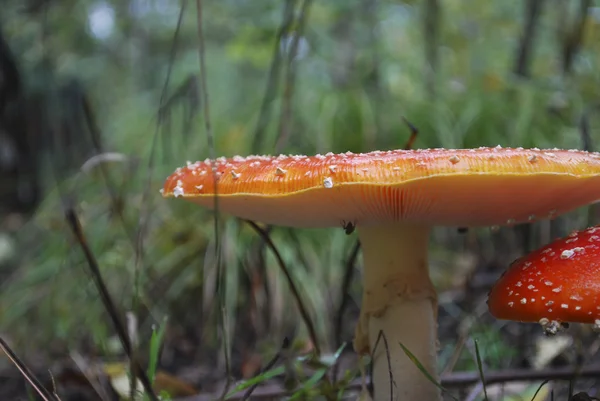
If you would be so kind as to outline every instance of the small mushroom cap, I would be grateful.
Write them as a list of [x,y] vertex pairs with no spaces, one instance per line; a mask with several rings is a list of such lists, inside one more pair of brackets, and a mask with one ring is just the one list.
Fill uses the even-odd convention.
[[514,262],[493,287],[489,295],[488,302],[490,313],[499,319],[527,322],[538,322],[545,317],[548,321],[583,323],[593,323],[600,318],[600,227],[593,227],[586,230],[573,233],[567,237],[555,241]]
[[436,149],[379,151],[363,154],[331,154],[312,156],[259,156],[224,158],[193,163],[176,170],[166,181],[162,192],[165,197],[176,196],[212,209],[214,202],[214,169],[218,184],[219,210],[236,216],[271,224],[301,227],[318,227],[339,226],[343,221],[366,225],[395,221],[409,221],[435,225],[462,226],[482,226],[512,224],[551,217],[593,202],[600,198],[600,154],[579,151],[499,148],[501,147],[458,150]]

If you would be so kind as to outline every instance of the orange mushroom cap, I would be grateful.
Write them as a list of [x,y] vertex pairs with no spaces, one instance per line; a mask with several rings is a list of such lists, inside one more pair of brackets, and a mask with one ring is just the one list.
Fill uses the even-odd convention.
[[339,226],[343,220],[365,225],[396,221],[410,221],[435,225],[479,226],[509,224],[551,217],[600,199],[600,154],[574,150],[548,150],[496,147],[458,150],[436,149],[379,151],[363,154],[346,153],[311,156],[259,156],[224,158],[193,163],[176,170],[165,182],[162,195],[180,197],[209,208],[214,206],[214,169],[218,184],[219,206],[221,211],[240,217],[278,225],[305,227]]
[[593,323],[600,318],[600,226],[573,233],[567,237],[555,241],[514,262],[501,278],[494,285],[489,295],[488,304],[490,312],[494,317],[501,319],[528,322],[538,322],[542,319],[559,322]]

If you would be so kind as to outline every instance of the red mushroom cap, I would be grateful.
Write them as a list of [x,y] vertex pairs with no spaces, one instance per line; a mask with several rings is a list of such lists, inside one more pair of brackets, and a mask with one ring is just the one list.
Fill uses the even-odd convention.
[[490,312],[494,317],[501,319],[528,322],[538,322],[544,318],[555,322],[593,323],[600,318],[600,225],[582,231],[574,232],[567,237],[555,241],[515,261],[500,279],[494,285],[489,295],[488,304]]
[[363,154],[344,153],[310,156],[258,156],[223,158],[192,163],[175,171],[164,183],[163,195],[183,198],[209,208],[214,207],[215,177],[218,184],[219,210],[236,216],[271,224],[301,227],[336,227],[344,221],[364,226],[401,221],[409,221],[433,225],[464,226],[483,226],[512,224],[552,217],[600,199],[600,154],[573,150],[514,149],[497,147],[459,150],[437,149],[379,151]]

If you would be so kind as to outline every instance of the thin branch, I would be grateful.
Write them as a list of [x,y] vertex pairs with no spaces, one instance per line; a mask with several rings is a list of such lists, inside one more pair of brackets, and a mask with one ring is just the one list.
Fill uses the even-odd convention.
[[562,70],[563,74],[567,75],[571,73],[574,59],[582,44],[583,34],[588,19],[588,15],[591,4],[591,0],[581,0],[577,18],[572,29],[564,34],[564,39],[562,45]]
[[378,14],[378,0],[362,0],[362,5],[363,19],[367,28],[366,36],[367,40],[367,46],[369,50],[370,62],[368,74],[365,77],[365,89],[368,97],[370,98],[375,128],[374,132],[369,128],[365,134],[365,143],[367,148],[372,148],[376,147],[375,141],[376,136],[381,134],[382,126],[382,118],[381,107],[385,102],[381,76],[381,35],[379,27],[380,20]]
[[345,270],[342,282],[341,293],[342,298],[335,318],[334,333],[334,337],[336,348],[341,347],[343,343],[341,331],[342,333],[343,319],[344,313],[351,300],[349,293],[349,288],[353,278],[354,277],[355,265],[360,249],[360,242],[356,240],[349,257],[345,264]]
[[[144,260],[144,241],[149,224],[150,219],[151,201],[152,197],[150,195],[152,187],[152,182],[157,144],[158,142],[159,132],[163,117],[162,112],[167,91],[169,85],[177,49],[178,40],[181,28],[183,16],[187,2],[186,0],[182,0],[177,23],[172,42],[167,71],[159,101],[156,125],[154,130],[148,163],[148,171],[140,205],[140,210],[138,226],[139,226],[135,240],[134,277],[134,288],[132,306],[133,313],[138,315],[139,303],[138,299],[141,277],[141,270]],[[128,355],[132,363],[131,370],[133,371],[135,367],[133,364],[135,360],[135,349],[131,349]],[[136,383],[132,381],[132,389]]]
[[304,0],[300,12],[296,25],[296,29],[289,48],[283,98],[282,108],[279,123],[279,136],[276,143],[275,152],[280,153],[285,146],[289,138],[293,118],[292,113],[297,68],[296,67],[297,63],[296,59],[298,55],[298,48],[300,40],[303,36],[311,5],[313,0]]
[[425,71],[426,93],[432,98],[434,98],[436,94],[436,85],[435,78],[438,67],[438,46],[439,36],[440,14],[440,5],[439,0],[426,0],[424,6],[425,8],[423,22],[423,32],[425,44]]
[[17,356],[10,348],[6,342],[0,337],[0,349],[5,353],[8,358],[15,366],[19,370],[22,375],[30,384],[35,390],[45,401],[58,400],[60,401],[60,399],[48,392],[48,391],[36,377],[31,371]]
[[[220,315],[220,326],[221,326],[227,378],[227,383],[224,389],[223,397],[229,386],[231,378],[231,365],[229,357],[229,345],[226,327],[227,322],[226,317],[227,313],[225,300],[226,290],[225,270],[222,267],[221,258],[219,218],[218,182],[217,175],[213,173],[213,186],[214,190],[213,203],[213,230],[215,238],[215,252],[217,273],[216,276],[216,292],[218,296],[218,304]],[[212,128],[210,115],[208,83],[206,65],[206,49],[204,36],[203,13],[203,4],[202,0],[196,0],[197,18],[198,54],[200,67],[201,95],[203,109],[205,130],[207,138],[207,144],[209,151],[211,163],[211,170],[215,171],[216,167],[214,164],[216,159],[214,138]]]
[[[281,357],[289,348],[291,344],[290,343],[289,338],[285,337],[279,351],[276,354],[261,370],[259,373],[260,376],[269,370],[274,367],[277,362]],[[253,392],[255,391],[259,384],[258,383],[251,386],[246,392],[242,398],[242,401],[245,401],[251,398]]]
[[299,292],[287,267],[277,248],[271,239],[268,233],[254,222],[249,220],[243,220],[249,225],[263,238],[266,244],[272,251],[278,262],[278,264],[288,283],[290,290],[309,333],[310,338],[315,350],[316,354],[320,356],[320,349],[315,329],[308,312],[303,302]]
[[270,117],[272,103],[276,95],[278,88],[282,60],[281,43],[288,33],[293,22],[294,11],[296,0],[286,0],[283,7],[283,16],[274,45],[273,51],[273,55],[268,77],[267,85],[261,106],[258,119],[253,138],[252,153],[259,153]]
[[[378,334],[377,339],[373,347],[373,351],[371,353],[371,360],[375,360],[375,353],[381,339],[383,341],[385,354],[388,367],[388,374],[390,382],[390,400],[394,400],[394,389],[396,385],[391,368],[391,360],[389,351],[389,347],[386,336],[381,329]],[[371,367],[371,377],[373,376],[372,371],[374,365],[372,362]]]
[[73,208],[69,207],[65,212],[66,221],[82,251],[92,274],[93,279],[105,308],[109,315],[126,354],[131,361],[132,369],[132,374],[139,378],[147,394],[152,401],[159,401],[154,392],[150,381],[144,370],[134,356],[132,344],[124,325],[117,312],[117,308],[112,299],[102,277],[98,263],[88,244],[77,216]]
[[[515,369],[491,372],[486,375],[486,385],[512,382],[525,381],[529,382],[534,381],[557,380],[569,381],[578,378],[597,378],[600,374],[600,365],[594,365],[577,369],[572,367],[550,368],[541,370],[521,369]],[[441,377],[441,385],[446,388],[462,388],[469,386],[476,385],[481,382],[480,377],[478,372],[455,372]],[[294,393],[294,390],[287,390],[278,384],[270,383],[256,389],[252,396],[253,400],[277,399]],[[363,388],[362,378],[356,378],[351,381],[347,387],[345,387],[345,391],[359,391]],[[206,395],[204,394],[195,396],[177,399],[177,401],[209,401],[215,398],[213,395]],[[234,401],[242,399],[244,393],[237,393],[228,399]]]
[[411,132],[409,138],[405,144],[404,149],[407,150],[412,150],[412,149],[417,138],[419,133],[419,131],[417,127],[411,123],[403,116],[402,118],[406,125],[407,125]]
[[528,0],[523,3],[525,8],[525,18],[523,31],[515,60],[514,71],[515,74],[522,77],[529,77],[529,69],[531,58],[533,51],[533,45],[535,37],[535,33],[539,22],[545,0]]

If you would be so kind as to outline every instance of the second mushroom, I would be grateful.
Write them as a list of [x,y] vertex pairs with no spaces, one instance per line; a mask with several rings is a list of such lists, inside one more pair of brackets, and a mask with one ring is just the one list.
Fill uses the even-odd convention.
[[600,284],[598,280],[600,276],[600,227],[592,227],[582,231],[575,231],[568,236],[554,241],[515,261],[495,284],[489,294],[488,303],[490,312],[495,318],[524,322],[536,322],[541,324],[547,334],[554,334],[567,323],[586,323],[600,327]]

